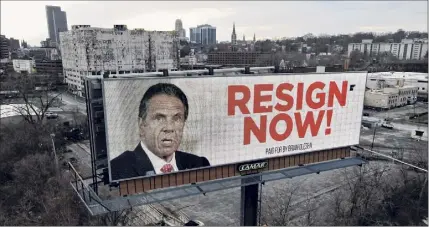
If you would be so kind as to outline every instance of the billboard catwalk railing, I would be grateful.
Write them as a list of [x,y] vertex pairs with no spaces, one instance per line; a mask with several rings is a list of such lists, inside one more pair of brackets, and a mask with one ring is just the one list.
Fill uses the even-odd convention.
[[263,172],[256,174],[248,175],[198,183],[172,188],[155,190],[145,193],[123,197],[119,197],[108,200],[103,200],[98,197],[92,189],[81,177],[69,162],[69,166],[75,179],[70,183],[88,210],[93,215],[97,215],[127,209],[138,206],[156,203],[190,196],[203,194],[233,188],[263,183],[265,182],[290,178],[311,174],[317,174],[321,172],[342,168],[364,164],[366,162],[359,158],[346,158],[344,159],[327,161],[325,162],[289,168],[268,172]]

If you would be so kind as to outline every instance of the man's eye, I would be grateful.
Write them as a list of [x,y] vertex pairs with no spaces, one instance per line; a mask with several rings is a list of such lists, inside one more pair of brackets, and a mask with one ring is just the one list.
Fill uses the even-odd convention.
[[159,121],[163,119],[163,117],[159,115],[157,115],[156,117],[155,115],[155,120],[158,120]]
[[183,119],[181,115],[177,115],[173,117],[173,120],[176,121],[181,121]]

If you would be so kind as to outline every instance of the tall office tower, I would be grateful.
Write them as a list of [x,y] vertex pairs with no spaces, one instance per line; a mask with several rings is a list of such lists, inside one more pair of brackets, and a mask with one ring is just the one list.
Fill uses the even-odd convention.
[[201,33],[201,44],[206,45],[211,45],[216,44],[216,27],[214,27],[210,25],[204,24],[206,25],[201,25],[199,26]]
[[205,45],[211,45],[216,44],[216,27],[206,24],[203,25],[200,25],[196,27],[190,28],[190,40],[193,44],[194,43]]
[[5,35],[0,35],[0,59],[5,59],[9,58],[10,50],[10,46],[9,39],[7,39]]
[[192,27],[191,29],[190,27],[189,39],[190,37],[190,42],[193,43],[197,43],[196,41],[197,37],[196,36],[196,32],[197,28],[196,27]]
[[59,35],[60,32],[68,31],[66,12],[65,11],[61,11],[61,7],[55,6],[46,6],[46,13],[48,29],[49,36],[50,40],[54,42],[57,46],[60,42]]
[[186,37],[186,32],[184,28],[183,29],[183,25],[181,19],[177,19],[175,22],[175,28],[176,34],[177,34],[179,38],[183,38]]

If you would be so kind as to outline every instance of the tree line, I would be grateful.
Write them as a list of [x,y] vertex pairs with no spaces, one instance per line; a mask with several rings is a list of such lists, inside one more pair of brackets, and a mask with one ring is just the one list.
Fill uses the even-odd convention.
[[316,36],[310,33],[303,36],[292,38],[284,38],[280,40],[273,41],[271,40],[257,41],[256,44],[257,51],[268,52],[272,50],[275,44],[280,45],[284,45],[286,49],[286,52],[296,52],[301,43],[306,44],[311,47],[311,52],[317,53],[332,51],[332,46],[337,45],[343,47],[339,54],[347,53],[348,43],[360,43],[364,39],[372,39],[373,43],[384,42],[388,42],[399,43],[401,40],[406,38],[411,39],[417,39],[428,38],[428,32],[410,31],[399,30],[395,32],[382,33],[364,32],[360,32],[353,34],[324,35]]
[[[18,74],[14,74],[1,77],[1,88],[19,92],[10,102],[22,104],[16,108],[17,116],[1,118],[0,131],[0,225],[12,226],[17,225],[47,225],[51,226],[62,225],[74,226],[79,225],[111,225],[126,224],[129,216],[128,211],[111,213],[94,217],[90,215],[70,185],[72,177],[66,165],[61,165],[66,162],[65,155],[67,142],[63,135],[64,127],[57,121],[46,120],[46,114],[51,107],[58,107],[58,98],[59,92],[53,92],[51,88],[52,84],[46,83],[46,89],[34,90],[36,81],[33,77]],[[82,124],[84,128],[86,120],[79,120],[73,115],[75,124]],[[56,156],[61,164],[56,166]],[[3,97],[2,104],[8,98]]]

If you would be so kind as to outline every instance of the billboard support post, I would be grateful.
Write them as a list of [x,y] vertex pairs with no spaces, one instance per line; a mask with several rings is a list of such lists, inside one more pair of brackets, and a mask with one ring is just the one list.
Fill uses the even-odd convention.
[[259,177],[248,178],[242,179],[242,184],[247,184],[253,181],[255,181],[255,183],[255,184],[248,185],[244,186],[241,187],[241,216],[240,225],[243,226],[256,226],[258,225],[257,220],[258,215],[259,183],[256,183],[256,182],[260,182],[261,178],[261,176],[257,176]]

